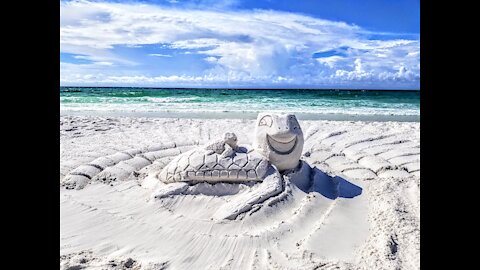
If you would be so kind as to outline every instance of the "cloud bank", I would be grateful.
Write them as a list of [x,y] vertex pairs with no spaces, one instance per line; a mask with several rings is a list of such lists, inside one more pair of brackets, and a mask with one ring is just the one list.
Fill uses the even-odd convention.
[[[77,1],[61,2],[60,43],[62,53],[89,60],[89,62],[62,61],[60,79],[62,85],[120,85],[194,87],[293,87],[380,88],[419,89],[420,73],[420,43],[418,37],[411,39],[394,38],[399,35],[367,31],[359,26],[316,18],[304,15],[270,10],[223,10],[179,9],[150,4]],[[179,60],[190,55],[197,63],[196,67],[184,71]]]

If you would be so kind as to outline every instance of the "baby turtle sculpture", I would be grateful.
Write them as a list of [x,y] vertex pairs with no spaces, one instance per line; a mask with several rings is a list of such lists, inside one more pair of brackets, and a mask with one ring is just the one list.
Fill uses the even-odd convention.
[[[296,175],[302,178],[309,178],[309,166],[300,160],[304,143],[303,132],[294,114],[259,113],[256,121],[254,141],[252,146],[237,146],[237,136],[233,133],[225,133],[222,138],[203,146],[192,149],[177,156],[160,171],[154,175],[159,181],[160,187],[151,195],[155,199],[161,199],[172,195],[188,193],[188,187],[200,183],[244,183],[251,182],[255,183],[248,192],[234,196],[232,200],[219,208],[214,218],[219,219],[234,219],[239,215],[251,210],[253,206],[258,205],[275,196],[281,197],[280,193],[285,193],[285,177]],[[139,170],[153,163],[157,149],[134,149],[99,158],[87,164],[80,166],[73,170],[64,178],[63,185],[67,188],[81,189],[91,181],[109,182],[126,179],[132,175],[136,175]]]
[[233,154],[237,149],[238,148],[237,143],[237,138],[235,134],[233,133],[228,132],[223,135],[223,136],[222,140],[216,141],[207,145],[205,148],[208,151],[207,154],[217,153],[218,154],[223,154],[223,156],[228,156]]
[[206,146],[191,150],[178,156],[167,165],[158,175],[158,179],[164,183],[175,183],[160,188],[154,193],[154,197],[159,199],[175,194],[180,194],[186,191],[190,185],[201,182],[213,183],[218,182],[240,183],[247,181],[262,182],[254,187],[250,192],[233,200],[217,211],[217,218],[234,219],[240,214],[251,209],[253,205],[261,203],[267,199],[280,193],[284,190],[284,181],[282,173],[298,170],[300,166],[300,158],[304,142],[303,133],[294,114],[283,114],[261,113],[257,117],[253,147],[240,147],[236,145],[236,136],[232,133],[225,133],[222,140],[211,143]]

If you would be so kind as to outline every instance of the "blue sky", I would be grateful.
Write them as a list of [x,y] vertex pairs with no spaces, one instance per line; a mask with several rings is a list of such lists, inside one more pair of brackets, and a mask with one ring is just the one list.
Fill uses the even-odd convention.
[[60,42],[60,85],[92,86],[203,87],[290,88],[356,88],[379,89],[419,89],[420,81],[419,1],[405,0],[394,1],[312,0],[308,1],[264,0],[251,1],[229,0],[220,1],[206,0],[187,1],[177,0],[162,1],[61,1]]

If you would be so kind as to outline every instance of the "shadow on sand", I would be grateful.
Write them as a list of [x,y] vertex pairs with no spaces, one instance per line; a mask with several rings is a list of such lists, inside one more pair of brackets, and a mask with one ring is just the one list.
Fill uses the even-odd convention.
[[317,192],[325,197],[333,200],[339,197],[342,198],[354,198],[362,193],[362,188],[348,181],[343,178],[338,176],[332,177],[328,175],[320,170],[314,166],[312,176],[313,174],[313,184],[311,188],[310,192]]
[[[339,176],[332,177],[315,167],[311,168],[310,174],[313,180],[309,184],[300,182],[294,183],[297,187],[306,193],[315,192],[320,194],[329,199],[333,200],[337,198],[354,198],[362,193],[362,188],[354,184]],[[307,164],[303,164],[307,166]]]

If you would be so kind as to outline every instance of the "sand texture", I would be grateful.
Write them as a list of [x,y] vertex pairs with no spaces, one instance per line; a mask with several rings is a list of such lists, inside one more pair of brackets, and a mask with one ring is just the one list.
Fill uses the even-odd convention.
[[[69,116],[61,116],[60,121],[60,269],[408,269],[419,269],[420,229],[420,162],[419,123],[393,122],[299,121],[304,133],[304,145],[301,159],[310,169],[304,171],[305,177],[288,177],[283,191],[273,196],[232,220],[216,218],[220,209],[258,187],[259,182],[200,184],[189,186],[182,183],[164,190],[160,199],[153,199],[152,195],[159,186],[158,179],[153,176],[178,155],[220,137],[227,131],[235,132],[239,144],[253,144],[255,120],[221,119],[181,119]],[[77,185],[68,185],[69,180]]]

